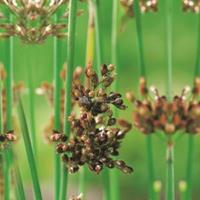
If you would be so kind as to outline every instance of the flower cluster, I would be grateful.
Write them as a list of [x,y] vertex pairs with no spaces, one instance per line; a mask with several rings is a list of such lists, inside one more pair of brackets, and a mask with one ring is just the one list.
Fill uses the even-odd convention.
[[[59,38],[66,37],[67,33],[66,32],[66,19],[68,16],[68,10],[67,8],[68,0],[54,0],[48,1],[40,0],[36,1],[32,0],[29,1],[25,0],[21,0],[17,1],[13,0],[1,0],[0,3],[5,6],[8,10],[14,17],[14,22],[4,22],[9,21],[9,17],[1,13],[0,29],[4,30],[1,32],[0,37],[7,38],[5,37],[15,36],[19,37],[23,42],[28,43],[41,43],[45,40],[50,36],[55,36]],[[54,15],[58,10],[65,10],[60,16],[59,14],[58,22],[53,19]],[[80,13],[78,11],[78,16]]]
[[[157,10],[157,8],[158,0],[140,0],[140,9],[142,13],[145,13],[151,11],[156,12]],[[133,17],[134,15],[133,8],[134,0],[120,0],[120,3],[125,10],[127,16],[129,17]]]
[[200,0],[183,0],[183,10],[186,11],[191,11],[195,13],[199,13],[200,11]]
[[172,102],[168,100],[166,96],[160,96],[158,90],[154,87],[149,88],[152,91],[155,98],[154,97],[153,101],[146,86],[146,82],[144,78],[140,78],[140,90],[144,100],[136,100],[132,93],[127,93],[127,98],[135,104],[135,110],[133,114],[133,120],[134,124],[142,133],[147,134],[155,133],[157,131],[162,131],[168,135],[174,134],[178,131],[185,132],[189,134],[196,134],[200,132],[200,103],[198,99],[200,92],[200,78],[196,78],[194,83],[194,87],[190,95],[189,93],[190,89],[189,87],[185,87],[182,92],[178,97],[178,95],[174,96]]
[[83,198],[83,194],[82,193],[77,196],[74,196],[74,195],[70,197],[70,199],[68,200],[82,200]]
[[90,170],[96,172],[97,174],[105,167],[112,168],[116,167],[125,173],[130,173],[134,170],[131,167],[127,166],[125,162],[121,160],[114,160],[112,156],[118,156],[119,154],[120,143],[127,133],[131,128],[131,124],[122,119],[116,119],[113,114],[112,107],[113,106],[121,110],[126,110],[121,94],[114,92],[107,92],[107,91],[113,82],[115,77],[114,72],[114,65],[103,65],[101,69],[101,78],[94,72],[90,66],[86,67],[85,75],[87,86],[85,86],[79,81],[73,81],[72,94],[72,98],[79,110],[79,114],[77,118],[75,113],[68,117],[71,127],[72,137],[68,139],[66,136],[61,133],[54,131],[50,139],[57,142],[57,152],[62,154],[62,158],[69,172],[73,173],[77,172],[82,165],[87,164]]

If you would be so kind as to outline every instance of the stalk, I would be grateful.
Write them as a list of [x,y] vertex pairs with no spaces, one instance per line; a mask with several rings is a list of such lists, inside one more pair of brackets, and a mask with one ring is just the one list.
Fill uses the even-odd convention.
[[32,178],[33,186],[35,197],[35,199],[40,200],[42,200],[42,197],[39,182],[37,170],[35,160],[31,143],[29,130],[28,129],[27,121],[25,116],[24,109],[23,107],[21,98],[19,96],[19,101],[18,112],[20,123],[23,139],[25,146],[28,162],[29,165]]
[[[112,23],[111,42],[111,63],[115,65],[116,73],[117,75],[119,70],[117,63],[117,39],[118,21],[118,1],[114,0],[113,0],[112,11]],[[114,169],[109,171],[110,181],[110,199],[113,200],[119,200],[120,198],[120,193],[119,178],[119,174],[118,170]],[[117,81],[116,79],[115,82],[113,84],[113,91],[117,91],[118,86]],[[114,114],[117,119],[118,113],[116,107],[114,110]]]
[[167,173],[166,188],[167,192],[166,195],[166,200],[173,200],[175,199],[174,182],[174,151],[173,147],[174,148],[172,143],[168,143],[167,146]]
[[[68,28],[69,32],[68,37],[67,59],[67,69],[66,80],[65,85],[66,83],[65,89],[66,87],[65,96],[65,103],[64,122],[64,135],[65,133],[68,137],[70,134],[70,124],[66,119],[71,113],[71,94],[73,73],[74,64],[75,44],[76,21],[76,20],[77,0],[70,0],[69,5],[69,21]],[[67,191],[68,177],[68,173],[66,169],[63,164],[62,175],[62,183],[61,187],[60,200],[64,200],[66,199]]]
[[[95,70],[96,71],[99,76],[100,74],[100,68],[102,64],[103,60],[103,51],[101,37],[100,32],[101,34],[100,25],[100,16],[99,7],[100,1],[98,0],[94,0],[94,4],[95,18],[95,36],[96,44],[95,42],[96,47],[96,51],[97,63]],[[108,169],[104,169],[103,172],[103,184],[104,190],[103,188],[104,194],[104,200],[110,200],[110,180],[109,173]]]
[[30,120],[30,127],[31,137],[32,147],[36,158],[37,150],[37,144],[36,137],[35,120],[35,95],[33,83],[32,74],[32,70],[30,69],[28,69],[28,77],[29,93],[29,104]]
[[[139,2],[139,0],[135,0],[134,3],[134,8],[135,18],[136,28],[137,42],[139,54],[139,61],[140,73],[140,77],[145,77],[146,79],[145,63],[143,45],[142,29],[141,16]],[[146,140],[147,158],[148,175],[149,187],[149,199],[153,200],[156,198],[155,193],[153,189],[153,184],[155,180],[154,170],[153,157],[152,138],[151,134],[150,136],[149,134],[147,137],[146,135]]]
[[[167,95],[170,101],[172,101],[172,69],[173,65],[172,60],[172,16],[173,0],[166,0],[166,6],[165,4],[166,10],[165,16],[166,18],[166,39],[167,45],[166,43],[167,53]],[[174,145],[171,141],[171,138],[166,138],[168,139],[167,150],[167,165],[166,184],[166,200],[173,200],[175,199],[174,180],[174,152],[173,147],[174,149]]]
[[[86,61],[85,66],[91,65],[91,66],[93,65],[94,53],[94,6],[92,0],[88,0],[88,16],[89,14],[88,27],[87,39],[86,50]],[[83,195],[86,196],[85,191],[85,184],[87,176],[87,172],[85,166],[83,166],[81,172],[80,171],[79,182],[79,193],[85,194]],[[84,84],[88,84],[90,83],[86,83]]]
[[[54,82],[54,96],[53,100],[54,104],[54,130],[61,131],[61,125],[60,121],[61,115],[61,109],[60,104],[61,100],[60,95],[61,88],[60,75],[60,70],[62,65],[60,56],[61,46],[61,41],[59,40],[55,37],[54,40]],[[54,196],[55,200],[59,200],[60,183],[61,171],[61,167],[60,156],[55,151],[54,160]],[[57,17],[56,15],[55,20],[57,23]]]
[[[184,194],[184,200],[191,200],[192,198],[192,175],[193,167],[194,149],[194,137],[191,135],[189,135],[188,138],[188,146],[187,163],[186,178],[187,188]],[[198,36],[197,41],[198,39],[197,45],[198,43],[197,50],[197,57],[195,70],[194,77],[195,78],[200,76],[200,44],[199,46],[200,38],[200,15],[198,15],[198,30],[197,34]]]

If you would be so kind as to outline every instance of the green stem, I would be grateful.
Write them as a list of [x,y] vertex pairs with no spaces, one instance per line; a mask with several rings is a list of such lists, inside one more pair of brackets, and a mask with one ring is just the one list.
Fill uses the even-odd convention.
[[[99,7],[100,1],[98,0],[94,0],[95,19],[95,31],[96,45],[96,49],[97,65],[95,69],[95,70],[99,76],[100,74],[100,68],[102,64],[103,58],[103,51],[101,37],[100,32],[101,34],[100,25],[100,5]],[[110,200],[110,184],[110,179],[108,169],[104,169],[103,174],[103,178],[104,196],[104,200]]]
[[[134,3],[134,8],[136,28],[137,42],[139,53],[139,61],[140,73],[140,77],[145,77],[146,79],[145,62],[143,45],[142,29],[141,16],[140,9],[139,0],[135,0]],[[146,139],[147,158],[148,168],[149,187],[149,199],[154,200],[156,197],[155,192],[153,188],[153,184],[155,179],[154,174],[153,154],[152,141],[152,136],[147,136]]]
[[37,170],[34,156],[32,147],[30,138],[30,134],[29,132],[27,123],[24,111],[21,98],[19,96],[19,102],[18,111],[20,123],[23,139],[25,146],[28,162],[29,165],[32,178],[33,185],[35,196],[35,198],[38,200],[42,200],[42,197],[39,182]]
[[172,66],[173,68],[172,59],[172,24],[173,4],[173,0],[166,0],[166,39],[167,57],[167,95],[170,101],[172,100]]
[[143,40],[142,33],[143,35],[142,29],[141,16],[140,9],[139,0],[135,0],[133,5],[134,5],[135,20],[136,26],[137,43],[139,52],[139,61],[140,71],[140,75],[141,77],[145,77],[146,76],[145,67],[144,55],[143,44]]
[[[68,135],[69,137],[70,133],[70,128],[71,130],[70,124],[66,119],[71,113],[71,94],[73,73],[74,64],[75,44],[76,21],[76,20],[77,0],[70,0],[69,5],[69,18],[68,31],[69,29],[68,38],[67,58],[67,71],[65,85],[66,90],[65,93],[65,103],[64,122],[64,134]],[[62,183],[61,187],[60,200],[65,200],[66,198],[67,193],[68,173],[64,165],[63,164],[62,175]]]
[[100,68],[103,63],[102,64],[103,58],[102,60],[103,56],[103,52],[102,54],[103,51],[101,39],[100,32],[101,34],[100,25],[100,21],[99,4],[99,0],[94,0],[94,5],[95,21],[95,36],[96,44],[95,42],[96,48],[96,53],[97,61],[97,65],[95,66],[95,70],[99,76],[100,72]]
[[173,200],[175,199],[174,182],[174,155],[173,144],[168,144],[167,147],[167,171],[166,188],[166,198],[164,199],[169,200]]
[[[92,0],[88,0],[88,17],[89,15],[88,26],[87,40],[86,49],[86,58],[85,65],[87,68],[88,64],[89,64],[93,65],[94,55],[94,6]],[[79,181],[79,193],[85,194],[83,195],[86,196],[86,189],[85,185],[87,177],[87,173],[86,168],[87,167],[83,166],[80,172]],[[85,85],[90,84],[86,82]]]
[[[118,74],[119,69],[117,63],[117,39],[118,21],[118,1],[114,0],[113,0],[112,20],[112,24],[111,43],[111,63],[116,65],[116,74]],[[109,171],[110,181],[110,199],[113,200],[119,200],[120,198],[120,193],[119,178],[119,174],[118,170],[114,169]],[[113,84],[113,91],[117,91],[118,84],[116,79],[115,82]],[[117,119],[118,114],[117,110],[115,107],[114,114]]]
[[[60,120],[61,116],[61,108],[60,104],[61,100],[61,92],[60,94],[61,89],[60,74],[60,70],[62,65],[60,55],[61,57],[61,47],[62,41],[58,40],[55,36],[54,41],[54,102],[54,130],[61,131],[61,124]],[[59,198],[60,187],[61,167],[60,157],[55,151],[54,160],[54,189],[55,187],[54,192],[55,200],[58,200]],[[56,15],[55,21],[57,22],[57,17]]]

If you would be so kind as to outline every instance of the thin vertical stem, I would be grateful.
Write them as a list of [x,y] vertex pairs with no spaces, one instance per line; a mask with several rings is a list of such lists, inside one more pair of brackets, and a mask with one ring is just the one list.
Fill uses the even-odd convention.
[[[70,0],[69,5],[69,18],[68,31],[69,31],[68,35],[68,39],[67,58],[67,65],[66,84],[65,89],[66,87],[65,96],[65,103],[64,122],[64,134],[68,135],[69,137],[71,127],[69,122],[65,119],[71,114],[71,94],[73,73],[74,64],[75,44],[76,21],[76,20],[77,0]],[[65,200],[66,198],[67,193],[68,173],[66,169],[63,164],[62,175],[62,183],[61,187],[60,200]]]
[[173,68],[172,61],[172,24],[173,4],[173,0],[166,0],[166,14],[165,12],[166,18],[166,41],[167,59],[167,95],[170,101],[171,99],[172,101],[172,66]]
[[[173,66],[172,59],[172,25],[173,5],[173,0],[167,0],[165,1],[166,5],[165,4],[166,10],[165,15],[166,21],[166,36],[167,64],[167,95],[170,101],[172,100],[172,70]],[[171,138],[168,138],[169,142],[168,140],[169,143],[167,147],[167,165],[166,184],[166,200],[171,199],[169,200],[173,200],[175,199],[174,182],[174,157],[173,144],[171,144]]]
[[173,143],[172,145],[171,143],[167,145],[167,172],[166,189],[167,193],[166,191],[166,198],[164,199],[169,200],[173,200],[175,199],[174,182],[174,150]]
[[98,75],[100,74],[100,69],[103,59],[102,60],[103,56],[103,52],[102,54],[103,51],[101,38],[100,33],[101,33],[100,26],[100,19],[99,6],[99,2],[101,1],[97,0],[94,0],[95,22],[95,36],[96,44],[95,42],[96,48],[97,64],[96,68],[95,69]]
[[27,123],[21,98],[19,98],[18,114],[19,114],[20,125],[22,133],[23,139],[25,146],[28,162],[32,178],[34,192],[35,194],[35,198],[38,200],[42,200],[42,197],[39,182],[38,176],[35,159],[34,156],[32,147],[30,138],[30,134],[29,132]]
[[[194,137],[191,135],[189,135],[188,138],[188,147],[187,160],[186,177],[187,188],[183,196],[184,196],[184,200],[191,200],[192,198],[192,175],[193,167],[194,149]],[[199,77],[200,75],[200,14],[198,14],[198,23],[197,40],[197,52],[196,65],[194,73],[194,78]]]
[[[112,23],[111,42],[111,63],[114,64],[115,64],[116,74],[118,74],[119,68],[117,64],[117,39],[118,21],[118,1],[114,0],[112,2]],[[119,174],[118,170],[114,169],[109,171],[110,181],[110,199],[113,200],[119,200],[120,198]],[[116,91],[117,91],[118,86],[117,81],[116,79],[115,82],[113,84],[113,90]],[[114,111],[115,118],[116,116],[117,118],[118,113],[116,108]]]
[[[60,123],[61,115],[61,108],[60,104],[61,100],[61,92],[60,73],[61,65],[62,65],[60,56],[61,48],[61,41],[59,40],[55,37],[54,40],[54,64],[54,96],[53,100],[54,104],[54,130],[59,131],[61,131],[61,121]],[[59,198],[60,188],[61,166],[60,157],[55,151],[54,160],[54,196],[55,200],[58,200]],[[57,23],[57,17],[56,15],[55,20]]]
[[[139,61],[140,73],[140,77],[144,77],[146,78],[145,62],[143,44],[143,40],[142,33],[143,35],[142,29],[141,16],[140,9],[139,0],[135,0],[133,6],[135,15],[136,31],[137,38],[137,42],[139,53]],[[152,136],[150,135],[149,134],[146,138],[147,159],[148,174],[149,184],[149,199],[153,200],[156,198],[155,193],[153,189],[153,184],[155,180],[154,173],[153,155],[152,140]]]
[[[94,6],[92,0],[88,0],[88,29],[87,38],[86,51],[86,55],[85,66],[91,65],[91,66],[93,65],[94,55]],[[85,186],[87,175],[86,167],[84,165],[80,173],[79,180],[79,193],[83,193],[86,197]],[[88,84],[90,83],[86,83],[84,84]]]
[[[96,71],[99,76],[100,74],[100,69],[102,64],[103,58],[103,52],[102,43],[101,38],[102,40],[100,33],[101,33],[100,26],[100,1],[98,0],[94,0],[95,19],[95,28],[96,50],[97,62]],[[110,200],[110,179],[108,169],[104,169],[103,173],[103,177],[104,195],[104,200]]]
[[135,20],[136,26],[136,30],[137,42],[139,53],[139,61],[140,71],[140,75],[141,77],[145,77],[146,76],[145,67],[144,51],[143,48],[143,36],[142,38],[143,33],[142,31],[141,16],[140,9],[139,0],[135,0],[133,5],[134,5]]

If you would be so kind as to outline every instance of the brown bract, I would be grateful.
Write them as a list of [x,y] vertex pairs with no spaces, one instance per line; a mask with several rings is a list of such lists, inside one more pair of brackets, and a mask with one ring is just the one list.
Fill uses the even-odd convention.
[[148,90],[146,86],[146,82],[144,78],[140,78],[140,91],[142,95],[143,99],[138,101],[133,94],[129,93],[128,92],[127,97],[134,105],[135,109],[133,113],[133,123],[141,132],[145,134],[149,134],[154,133],[158,131],[161,131],[168,135],[174,134],[179,131],[184,132],[190,134],[196,134],[200,132],[200,101],[198,100],[200,92],[200,78],[196,78],[194,82],[194,87],[191,93],[189,87],[185,87],[182,91],[181,95],[174,96],[172,101],[169,101],[166,96],[160,96],[158,90],[154,87],[149,88],[153,94],[153,99]]
[[131,167],[127,166],[125,162],[121,160],[115,160],[114,157],[119,155],[119,151],[120,145],[127,132],[131,129],[131,124],[124,120],[115,118],[113,112],[114,107],[121,110],[126,110],[121,94],[114,92],[110,92],[108,91],[115,78],[114,69],[114,65],[103,65],[101,68],[101,76],[99,76],[93,71],[91,66],[86,67],[85,78],[86,86],[79,81],[73,81],[72,94],[72,99],[78,109],[78,113],[77,116],[73,114],[67,118],[71,125],[71,137],[67,141],[63,141],[63,135],[60,133],[54,133],[51,137],[52,140],[58,142],[57,147],[57,152],[62,154],[62,159],[70,173],[74,173],[78,171],[81,166],[87,164],[90,170],[96,172],[97,174],[101,172],[104,167],[112,168],[116,167],[125,173],[130,173],[134,170]]
[[9,146],[9,144],[15,141],[16,141],[17,138],[16,137],[13,130],[9,131],[8,132],[4,134],[0,134],[0,151],[2,151]]

